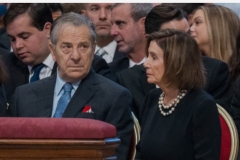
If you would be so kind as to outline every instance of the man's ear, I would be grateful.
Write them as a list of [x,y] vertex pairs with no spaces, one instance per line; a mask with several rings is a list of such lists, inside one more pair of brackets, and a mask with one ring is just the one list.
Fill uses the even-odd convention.
[[46,32],[47,36],[47,38],[50,38],[50,34],[51,26],[52,24],[50,22],[46,22],[48,23],[45,23],[43,30]]
[[84,9],[80,11],[82,12],[80,14],[86,15],[86,10]]
[[146,17],[143,17],[138,20],[138,25],[143,34],[145,35],[145,21]]
[[56,62],[56,58],[55,54],[56,54],[55,50],[55,46],[51,43],[53,42],[49,42],[49,49],[51,54],[54,61]]

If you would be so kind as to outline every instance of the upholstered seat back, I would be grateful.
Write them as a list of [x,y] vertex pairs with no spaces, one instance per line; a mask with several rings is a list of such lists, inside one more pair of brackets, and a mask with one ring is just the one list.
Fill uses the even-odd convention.
[[5,139],[9,138],[14,139],[14,138],[19,139],[99,139],[116,137],[116,129],[113,125],[97,120],[81,118],[0,118],[0,139]]
[[226,110],[219,105],[217,104],[218,109],[220,118],[221,130],[222,132],[221,145],[220,160],[235,160],[237,159],[238,151],[239,140],[237,130],[234,122],[231,117]]
[[220,160],[228,160],[230,156],[231,146],[231,136],[229,128],[226,122],[222,116],[220,114],[219,118],[220,116],[221,130],[222,132],[221,145]]
[[108,123],[97,120],[81,118],[0,118],[0,159],[42,159],[49,159],[53,160],[66,159],[87,159],[92,160],[113,159],[117,159],[116,154],[116,148],[120,143],[120,139],[116,137],[116,127]]
[[136,146],[137,144],[140,140],[140,132],[141,128],[137,118],[136,117],[132,111],[132,115],[134,122],[133,134],[131,140],[131,144],[129,153],[128,158],[128,160],[135,160],[136,150]]

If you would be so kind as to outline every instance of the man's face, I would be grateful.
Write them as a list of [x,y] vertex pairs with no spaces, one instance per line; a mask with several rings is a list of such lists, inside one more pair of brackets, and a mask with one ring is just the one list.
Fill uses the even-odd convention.
[[112,3],[88,3],[85,11],[87,16],[91,19],[95,27],[95,29],[97,36],[104,36],[102,37],[110,36],[111,26],[110,20],[111,14],[111,9]]
[[31,25],[30,17],[26,14],[22,14],[15,18],[6,28],[7,34],[9,35],[11,44],[13,51],[17,58],[18,58],[24,63],[32,66],[43,62],[50,52],[48,47],[50,32],[51,23],[46,23],[42,31],[40,31],[36,28]]
[[141,33],[140,28],[140,19],[138,22],[134,22],[134,21],[131,15],[131,8],[130,4],[123,4],[119,6],[118,6],[112,10],[111,17],[112,28],[111,29],[111,35],[113,35],[117,44],[119,48],[119,51],[124,53],[128,54],[134,51],[134,49],[142,40],[143,34],[145,33]]
[[89,73],[91,66],[94,52],[95,44],[92,44],[91,40],[90,31],[86,26],[77,26],[69,25],[67,24],[60,29],[58,35],[57,43],[54,47],[51,43],[50,48],[54,61],[56,61],[58,65],[58,69],[60,77],[64,79],[67,82],[73,83],[78,81],[84,78]]

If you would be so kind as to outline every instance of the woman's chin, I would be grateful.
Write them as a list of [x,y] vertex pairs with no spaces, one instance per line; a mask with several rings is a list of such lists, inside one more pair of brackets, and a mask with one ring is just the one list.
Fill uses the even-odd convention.
[[151,84],[156,84],[156,81],[155,81],[150,78],[149,79],[148,77],[147,82]]

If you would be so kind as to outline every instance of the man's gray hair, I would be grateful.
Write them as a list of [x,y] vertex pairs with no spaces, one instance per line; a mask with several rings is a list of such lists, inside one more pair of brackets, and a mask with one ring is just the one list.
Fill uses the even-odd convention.
[[50,38],[54,46],[55,45],[56,45],[58,38],[59,33],[60,33],[62,28],[66,25],[81,26],[85,26],[89,28],[92,44],[94,44],[96,40],[96,35],[93,23],[92,22],[87,16],[78,14],[79,13],[69,12],[71,13],[66,13],[56,19],[53,23],[51,27],[51,29]]
[[[150,3],[129,3],[131,7],[131,15],[135,23],[136,22],[141,18],[144,17],[146,17],[149,12],[150,12],[153,7],[154,6]],[[123,4],[127,4],[125,3],[115,3],[111,8],[112,10],[117,7]]]

